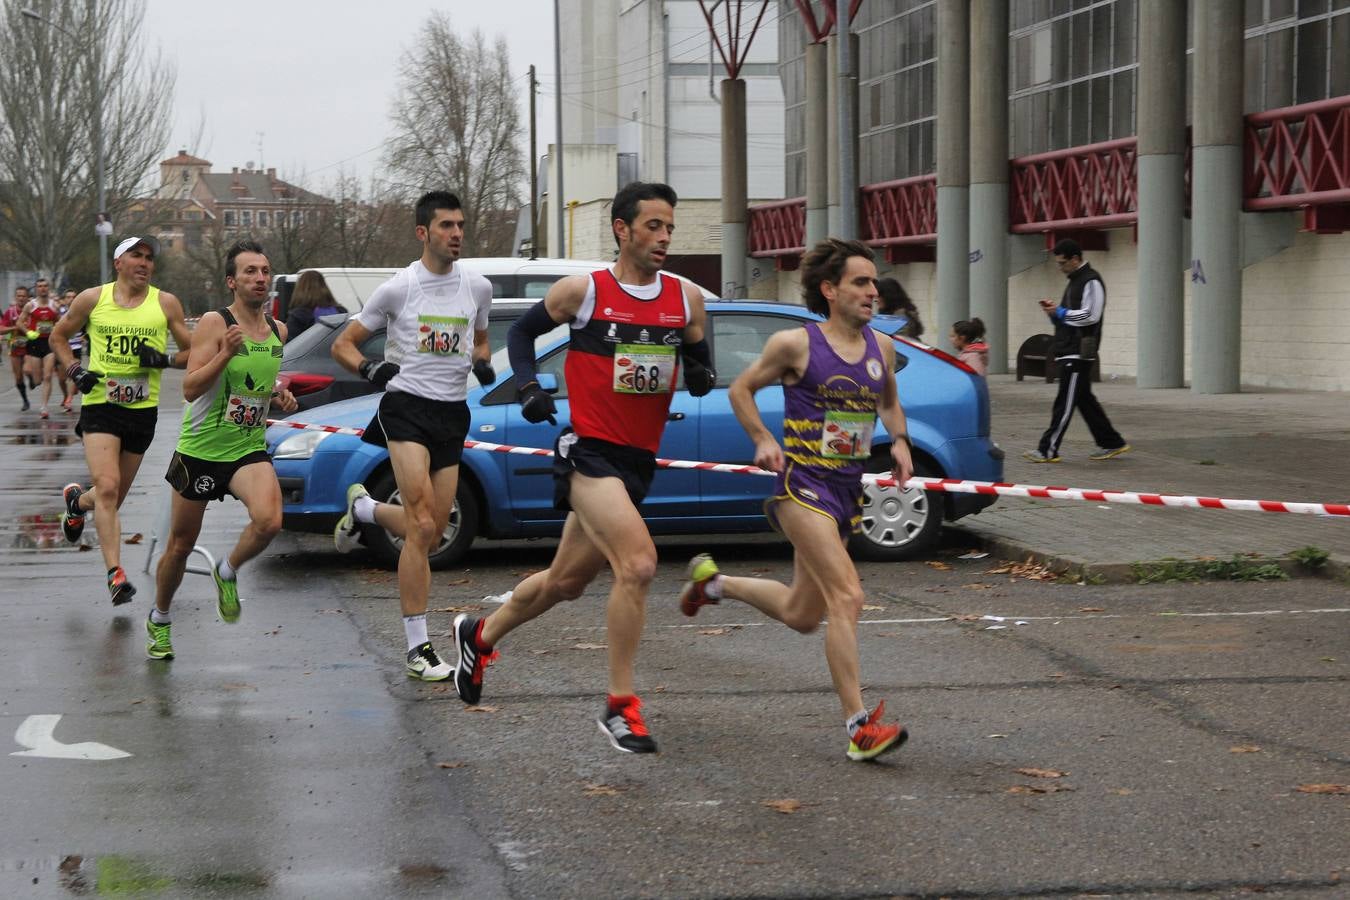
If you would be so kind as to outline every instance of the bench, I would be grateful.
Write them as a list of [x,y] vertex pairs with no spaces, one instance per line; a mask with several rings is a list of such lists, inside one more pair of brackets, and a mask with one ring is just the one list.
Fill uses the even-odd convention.
[[[1049,334],[1035,334],[1026,339],[1019,348],[1016,358],[1016,381],[1022,381],[1026,375],[1043,376],[1047,384],[1053,382],[1057,379],[1057,367],[1051,353],[1053,336]],[[1100,383],[1100,355],[1092,361],[1091,380]]]

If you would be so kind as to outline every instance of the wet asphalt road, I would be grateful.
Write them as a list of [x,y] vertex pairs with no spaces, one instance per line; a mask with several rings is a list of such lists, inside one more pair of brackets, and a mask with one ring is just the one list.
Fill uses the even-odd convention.
[[[0,443],[9,453],[0,527],[0,728],[8,737],[0,834],[0,898],[98,895],[310,897],[521,897],[1246,896],[1346,896],[1350,865],[1350,795],[1299,791],[1299,786],[1350,784],[1350,608],[1344,584],[1321,580],[1235,585],[1074,586],[991,573],[998,561],[957,559],[969,546],[954,536],[939,568],[921,564],[863,566],[869,602],[860,631],[866,696],[910,724],[911,743],[879,764],[851,764],[817,635],[799,636],[734,605],[710,608],[690,622],[674,608],[684,561],[704,541],[664,540],[638,675],[660,755],[634,758],[613,752],[593,725],[604,687],[603,585],[514,634],[487,678],[482,707],[468,711],[447,687],[404,679],[394,576],[316,536],[284,534],[240,579],[245,613],[236,627],[216,622],[209,579],[189,574],[175,606],[173,663],[148,662],[143,651],[151,582],[141,574],[179,416],[167,411],[126,512],[124,562],[142,594],[117,611],[107,601],[99,555],[64,545],[56,519],[59,487],[84,472],[68,423],[17,413],[12,389],[0,392]],[[550,543],[486,545],[462,568],[434,576],[432,638],[550,559]],[[106,761],[17,755],[16,732],[57,714],[56,742],[99,742],[132,755]],[[717,541],[724,570],[785,578],[791,560],[773,540]],[[211,507],[201,543],[216,554],[231,544],[243,512],[232,502]]]

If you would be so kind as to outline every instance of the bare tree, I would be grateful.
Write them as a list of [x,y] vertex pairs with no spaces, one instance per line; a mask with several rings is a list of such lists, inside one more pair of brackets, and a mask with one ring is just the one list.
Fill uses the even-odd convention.
[[[142,33],[145,0],[86,0],[66,3],[32,0],[5,3],[0,15],[0,155],[0,241],[10,244],[17,256],[39,271],[56,274],[92,241],[97,204],[96,177],[98,142],[94,137],[102,130],[107,208],[115,223],[167,142],[175,71],[156,54],[147,56]],[[37,18],[23,15],[24,8],[36,11]]]
[[420,249],[413,232],[414,217],[409,202],[397,192],[373,178],[365,185],[356,177],[340,175],[329,194],[335,197],[334,218],[329,227],[334,241],[330,254],[334,259],[333,265],[356,267],[384,267],[401,266],[419,255]]
[[441,186],[458,193],[469,225],[463,249],[466,256],[513,255],[514,215],[526,175],[519,143],[519,115],[505,40],[499,36],[491,47],[478,29],[466,40],[452,26],[448,15],[440,11],[429,14],[417,43],[400,67],[400,89],[391,114],[393,133],[387,143],[386,160],[410,196]]

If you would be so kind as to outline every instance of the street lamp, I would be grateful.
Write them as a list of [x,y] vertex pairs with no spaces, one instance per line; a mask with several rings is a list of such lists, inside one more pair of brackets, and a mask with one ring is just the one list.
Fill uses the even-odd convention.
[[[95,98],[93,137],[96,153],[96,171],[97,213],[106,213],[105,183],[105,151],[103,139],[103,109],[104,93],[97,55],[98,45],[97,41],[89,43],[93,59]],[[76,41],[85,43],[80,37],[63,26],[32,8],[22,8],[19,13],[24,17],[50,26]],[[107,228],[96,228],[99,246],[100,283],[105,284],[109,281],[107,243]]]

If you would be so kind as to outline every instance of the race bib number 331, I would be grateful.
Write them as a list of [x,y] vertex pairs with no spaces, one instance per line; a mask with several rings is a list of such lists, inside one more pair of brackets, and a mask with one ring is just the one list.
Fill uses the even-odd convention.
[[627,344],[617,344],[614,353],[613,389],[616,393],[639,394],[670,393],[673,389],[676,356],[674,347],[657,345]]

